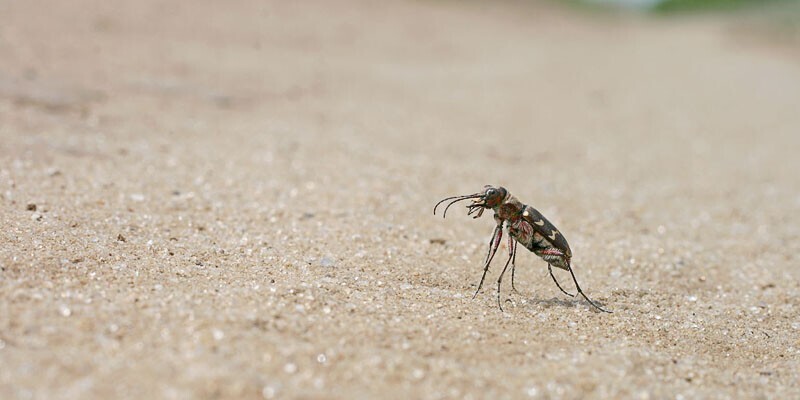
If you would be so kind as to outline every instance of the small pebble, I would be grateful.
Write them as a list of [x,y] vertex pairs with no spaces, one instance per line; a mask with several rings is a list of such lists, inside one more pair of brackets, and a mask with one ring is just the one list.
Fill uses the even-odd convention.
[[274,398],[276,394],[276,390],[274,387],[270,386],[264,386],[262,390],[262,396],[266,399],[270,399]]
[[326,256],[321,258],[319,262],[320,266],[325,267],[333,267],[335,264],[335,260],[330,257]]
[[294,374],[297,370],[298,369],[296,364],[292,363],[287,363],[284,367],[284,371],[288,374]]
[[59,306],[59,313],[64,317],[68,317],[71,315],[71,311],[70,308],[64,305],[60,305],[62,306]]

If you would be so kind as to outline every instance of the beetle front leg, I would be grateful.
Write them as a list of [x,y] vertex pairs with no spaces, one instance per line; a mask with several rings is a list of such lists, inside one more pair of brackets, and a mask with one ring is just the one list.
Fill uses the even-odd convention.
[[[515,250],[513,238],[509,234],[509,255],[504,267],[499,276],[497,282],[497,290],[496,294],[498,305],[502,313],[503,310],[500,299],[500,292],[502,279],[509,265],[512,261],[515,255]],[[512,264],[512,283],[513,281],[513,262]]]
[[[487,254],[484,260],[484,266],[489,262],[490,256],[494,257],[492,252],[495,242],[500,240],[497,237],[498,231],[498,227],[496,227],[490,239],[488,246]],[[502,224],[498,225],[498,226],[502,227]],[[502,232],[499,233],[502,235]]]
[[489,251],[486,259],[484,265],[484,269],[483,274],[478,287],[474,295],[473,294],[473,299],[476,297],[481,288],[483,284],[491,262],[496,252],[500,242],[502,238],[502,222],[496,226],[489,243]]

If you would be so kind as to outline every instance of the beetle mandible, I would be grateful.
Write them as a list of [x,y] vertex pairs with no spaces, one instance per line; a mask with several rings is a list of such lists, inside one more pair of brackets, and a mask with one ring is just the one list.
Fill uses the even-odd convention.
[[611,312],[595,304],[582,290],[571,267],[572,253],[567,241],[561,232],[536,209],[521,202],[504,188],[486,185],[483,191],[466,195],[448,197],[440,201],[434,206],[433,213],[436,214],[437,207],[448,200],[453,200],[444,208],[443,219],[450,206],[460,201],[472,199],[474,201],[467,206],[469,215],[475,214],[473,218],[479,218],[487,208],[494,211],[495,228],[489,242],[489,248],[484,263],[482,277],[473,298],[477,296],[483,284],[491,262],[501,242],[504,228],[508,231],[508,240],[509,256],[497,281],[497,301],[501,311],[500,290],[502,279],[509,265],[512,267],[512,290],[516,291],[514,284],[515,263],[517,244],[520,244],[547,262],[549,274],[559,289],[564,293],[572,297],[576,296],[564,290],[557,281],[552,271],[553,266],[570,272],[578,292],[593,306],[602,312]]

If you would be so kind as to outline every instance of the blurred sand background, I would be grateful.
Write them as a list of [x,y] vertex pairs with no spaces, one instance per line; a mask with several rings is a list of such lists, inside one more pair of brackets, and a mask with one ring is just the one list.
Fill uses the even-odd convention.
[[[794,38],[778,38],[738,16],[649,17],[559,7],[552,3],[404,2],[113,2],[0,1],[0,399],[219,398],[782,398],[800,397],[800,227],[800,161],[800,48]],[[445,221],[431,214],[433,203],[446,196],[477,191],[485,184],[503,185],[551,219],[570,241],[577,276],[586,293],[615,312],[599,314],[584,301],[563,296],[548,277],[545,263],[526,251],[517,256],[517,295],[503,282],[504,314],[495,304],[495,283],[507,251],[503,243],[482,292],[472,301],[492,223],[488,215],[476,221],[454,206]],[[573,291],[568,274],[556,272],[563,285]]]

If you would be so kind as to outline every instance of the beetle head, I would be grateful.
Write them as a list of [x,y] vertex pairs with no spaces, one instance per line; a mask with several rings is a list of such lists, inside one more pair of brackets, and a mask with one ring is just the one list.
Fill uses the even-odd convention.
[[478,197],[473,200],[473,203],[467,206],[469,215],[476,213],[473,218],[477,218],[481,217],[484,210],[494,208],[501,205],[506,196],[507,192],[505,188],[501,187],[494,187],[490,185],[486,185],[482,193]]
[[506,189],[501,187],[494,187],[490,185],[485,185],[483,191],[467,195],[455,196],[446,198],[437,203],[434,207],[434,215],[438,206],[444,202],[449,201],[451,202],[444,208],[443,217],[446,216],[447,209],[452,205],[460,201],[471,199],[474,201],[466,207],[469,209],[468,215],[478,212],[473,218],[479,218],[485,209],[489,209],[497,207],[503,202],[507,195]]
[[507,194],[507,190],[502,187],[494,187],[490,185],[486,185],[484,188],[484,192],[480,201],[476,201],[477,205],[486,208],[493,208],[501,204],[505,198]]

